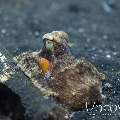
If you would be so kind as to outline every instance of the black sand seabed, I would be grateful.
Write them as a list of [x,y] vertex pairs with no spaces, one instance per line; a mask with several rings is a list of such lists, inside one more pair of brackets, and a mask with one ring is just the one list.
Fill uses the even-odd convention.
[[[73,54],[78,58],[81,56],[83,56],[96,65],[98,69],[106,74],[106,79],[103,83],[103,92],[106,96],[105,102],[103,103],[102,108],[100,105],[98,108],[90,109],[88,113],[88,110],[77,112],[72,119],[73,120],[119,120],[120,118],[120,58],[120,1],[118,0],[43,0],[45,1],[39,0],[0,0],[0,46],[7,49],[10,54],[14,56],[25,51],[30,50],[34,51],[39,50],[42,45],[41,37],[44,33],[53,31],[54,30],[63,30],[69,34],[70,40],[73,44],[71,49]],[[37,108],[32,109],[32,105],[34,101],[30,99],[29,105],[28,105],[33,113]],[[21,95],[26,94],[31,94],[29,90],[25,93],[21,90]],[[33,89],[32,93],[33,93],[32,97],[36,98],[36,94],[34,94]],[[39,103],[39,97],[35,102]],[[18,81],[21,85],[23,83]],[[40,108],[37,104],[36,107]],[[27,79],[26,77],[21,79]]]

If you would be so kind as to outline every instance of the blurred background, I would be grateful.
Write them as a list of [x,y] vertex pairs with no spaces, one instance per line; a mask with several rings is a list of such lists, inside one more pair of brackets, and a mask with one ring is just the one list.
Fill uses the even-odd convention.
[[[33,50],[40,49],[41,45],[41,39],[42,35],[48,32],[55,30],[63,30],[68,33],[70,37],[70,41],[74,44],[72,49],[77,57],[85,51],[87,53],[93,51],[100,52],[104,51],[104,54],[109,51],[110,52],[119,52],[120,24],[119,25],[120,18],[120,1],[118,0],[64,0],[33,0],[0,0],[0,44],[13,53],[17,51],[21,51],[22,52],[28,50]],[[118,53],[113,53],[116,54]]]
[[[14,56],[20,53],[30,50],[34,51],[39,50],[42,46],[42,41],[41,39],[44,34],[56,30],[62,30],[68,33],[70,38],[71,46],[72,44],[71,50],[75,57],[80,58],[78,57],[84,56],[93,63],[102,71],[107,75],[105,83],[104,81],[103,90],[104,93],[107,97],[105,103],[110,104],[115,104],[119,105],[120,103],[120,71],[120,0],[0,0],[0,47],[8,50],[10,54]],[[98,115],[96,119],[118,120],[120,119],[120,110],[112,115]],[[93,116],[89,116],[88,113],[81,112],[76,114],[75,120],[94,120]],[[111,86],[109,90],[109,85]]]

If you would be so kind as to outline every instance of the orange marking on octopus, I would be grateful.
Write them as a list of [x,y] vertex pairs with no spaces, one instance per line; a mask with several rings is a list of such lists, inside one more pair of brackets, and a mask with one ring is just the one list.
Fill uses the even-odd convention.
[[44,58],[40,58],[39,61],[39,66],[42,71],[44,74],[48,72],[51,72],[52,68],[52,64],[46,59]]

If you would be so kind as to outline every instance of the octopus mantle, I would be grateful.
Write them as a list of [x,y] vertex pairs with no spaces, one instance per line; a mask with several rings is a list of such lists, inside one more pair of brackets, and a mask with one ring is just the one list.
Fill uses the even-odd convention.
[[101,80],[105,79],[105,76],[96,69],[94,65],[87,61],[83,58],[81,58],[75,62],[71,62],[73,63],[68,66],[67,65],[62,67],[57,67],[57,64],[53,69],[53,71],[49,80],[45,80],[44,77],[44,75],[40,72],[37,60],[39,59],[37,58],[41,56],[38,55],[38,52],[25,52],[27,53],[22,53],[22,54],[14,58],[17,64],[25,74],[25,75],[29,77],[32,82],[36,87],[40,89],[40,90],[43,94],[43,96],[47,96],[47,97],[51,96],[54,97],[57,102],[68,108],[73,111],[79,110],[85,108],[86,106],[86,102],[89,107],[93,105],[95,103],[97,104],[102,102],[102,93]]

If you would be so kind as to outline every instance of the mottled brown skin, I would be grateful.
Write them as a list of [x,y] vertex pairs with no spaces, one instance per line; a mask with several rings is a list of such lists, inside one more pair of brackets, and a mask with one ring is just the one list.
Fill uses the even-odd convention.
[[[95,66],[83,58],[82,58],[78,61],[70,52],[68,44],[68,36],[65,32],[59,31],[54,31],[56,32],[49,33],[44,35],[43,38],[44,45],[41,51],[36,54],[28,53],[24,55],[21,55],[17,57],[18,64],[22,69],[28,77],[32,78],[33,83],[37,86],[40,84],[46,89],[45,92],[48,91],[50,96],[54,93],[57,93],[53,96],[57,99],[56,100],[63,104],[64,106],[73,111],[79,110],[85,108],[87,102],[87,106],[89,107],[96,103],[101,103],[102,101],[102,92],[101,88],[102,88],[101,84],[101,80],[105,79],[105,76],[101,73],[99,73]],[[47,80],[43,79],[44,75],[40,73],[38,66],[38,62],[37,60],[41,57],[43,57],[50,61],[53,65],[53,67],[51,75]],[[35,58],[35,62],[30,62],[32,61],[30,60],[34,61]],[[49,92],[50,89],[53,93]],[[31,58],[26,60],[26,58]],[[51,47],[52,45],[52,49],[50,49]],[[37,80],[38,84],[36,84]],[[24,66],[26,67],[21,67]]]
[[53,37],[53,43],[54,41],[59,44],[54,44],[54,51],[51,53],[54,54],[55,60],[55,61],[53,64],[54,66],[51,79],[49,81],[49,86],[52,90],[58,94],[56,97],[59,102],[63,104],[69,108],[73,110],[78,110],[82,109],[86,107],[86,103],[87,101],[87,106],[90,106],[96,103],[101,103],[102,101],[102,96],[101,91],[102,93],[101,86],[101,80],[106,78],[104,76],[104,75],[98,72],[94,65],[93,65],[84,59],[82,58],[77,62],[78,60],[73,57],[69,50],[68,41],[68,35],[67,37],[64,33],[63,36],[65,37],[61,37],[61,34],[59,35],[60,32],[53,32],[49,34],[46,34],[47,38],[46,40],[49,41],[49,37],[51,42],[52,41],[51,36]]
[[58,93],[57,100],[67,106],[69,109],[74,110],[78,110],[82,109],[86,107],[86,103],[87,101],[87,106],[89,107],[95,103],[97,104],[102,102],[101,87],[101,80],[104,79],[104,75],[98,72],[95,67],[84,59],[80,59],[79,63],[77,65],[76,63],[74,67],[64,69],[64,71],[60,71],[55,69],[54,68],[53,77],[49,82],[50,87],[51,87],[54,92]]

